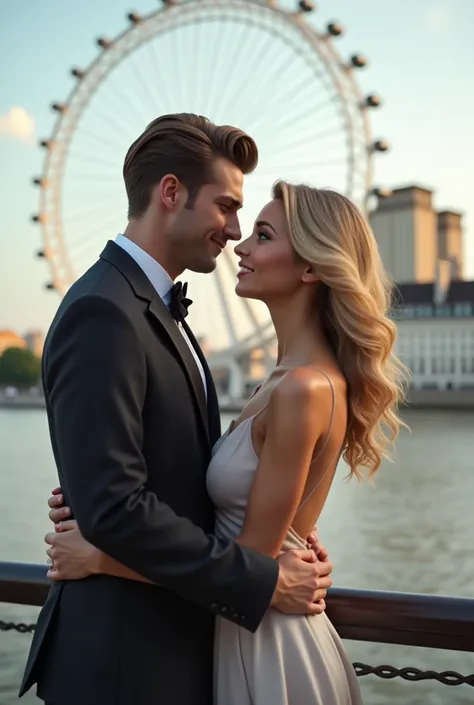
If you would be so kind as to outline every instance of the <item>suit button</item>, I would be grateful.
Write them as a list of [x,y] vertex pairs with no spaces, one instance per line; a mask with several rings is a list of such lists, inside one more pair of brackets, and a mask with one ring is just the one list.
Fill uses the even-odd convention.
[[211,609],[217,609],[218,607],[217,603],[212,603],[211,605]]
[[246,616],[245,615],[241,615],[240,618],[243,622],[244,621],[246,620]]
[[224,613],[228,611],[228,608],[226,606],[222,606],[221,608],[221,612]]

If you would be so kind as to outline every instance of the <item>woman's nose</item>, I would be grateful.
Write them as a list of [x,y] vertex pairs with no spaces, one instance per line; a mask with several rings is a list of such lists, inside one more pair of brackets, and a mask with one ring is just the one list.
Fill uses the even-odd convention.
[[235,254],[241,256],[247,256],[249,253],[249,242],[250,238],[248,238],[238,244],[234,249]]

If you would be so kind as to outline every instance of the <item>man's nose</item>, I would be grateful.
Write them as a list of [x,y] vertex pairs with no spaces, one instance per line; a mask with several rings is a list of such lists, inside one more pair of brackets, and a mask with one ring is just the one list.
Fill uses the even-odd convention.
[[224,230],[226,237],[230,240],[236,241],[240,241],[242,236],[240,225],[239,221],[237,217],[235,217],[227,222],[226,226]]

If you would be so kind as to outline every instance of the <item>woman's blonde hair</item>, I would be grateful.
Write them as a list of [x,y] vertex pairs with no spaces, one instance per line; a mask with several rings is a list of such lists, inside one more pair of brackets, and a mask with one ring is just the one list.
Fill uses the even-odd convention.
[[286,215],[291,243],[297,255],[311,265],[322,286],[319,292],[322,318],[325,330],[348,384],[349,416],[343,457],[349,466],[351,474],[361,478],[360,468],[365,467],[371,476],[380,466],[382,457],[388,457],[387,448],[395,439],[402,423],[398,415],[398,406],[404,395],[404,382],[408,371],[395,355],[393,349],[396,336],[396,326],[388,316],[390,308],[393,286],[383,266],[372,230],[363,214],[348,198],[334,191],[278,181],[274,186],[273,197],[283,202]]

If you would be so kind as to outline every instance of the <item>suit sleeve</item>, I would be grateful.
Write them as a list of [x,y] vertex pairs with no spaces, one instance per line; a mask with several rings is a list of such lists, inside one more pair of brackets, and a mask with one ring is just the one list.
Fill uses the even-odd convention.
[[179,517],[153,493],[147,490],[147,466],[142,452],[143,442],[142,412],[147,386],[147,371],[144,353],[135,328],[125,313],[110,301],[98,296],[88,296],[73,302],[62,315],[51,334],[44,357],[44,381],[65,493],[85,538],[105,553],[152,581],[172,590],[203,608],[226,617],[252,631],[256,629],[271,601],[278,575],[278,562],[233,542],[208,535],[185,518]]

